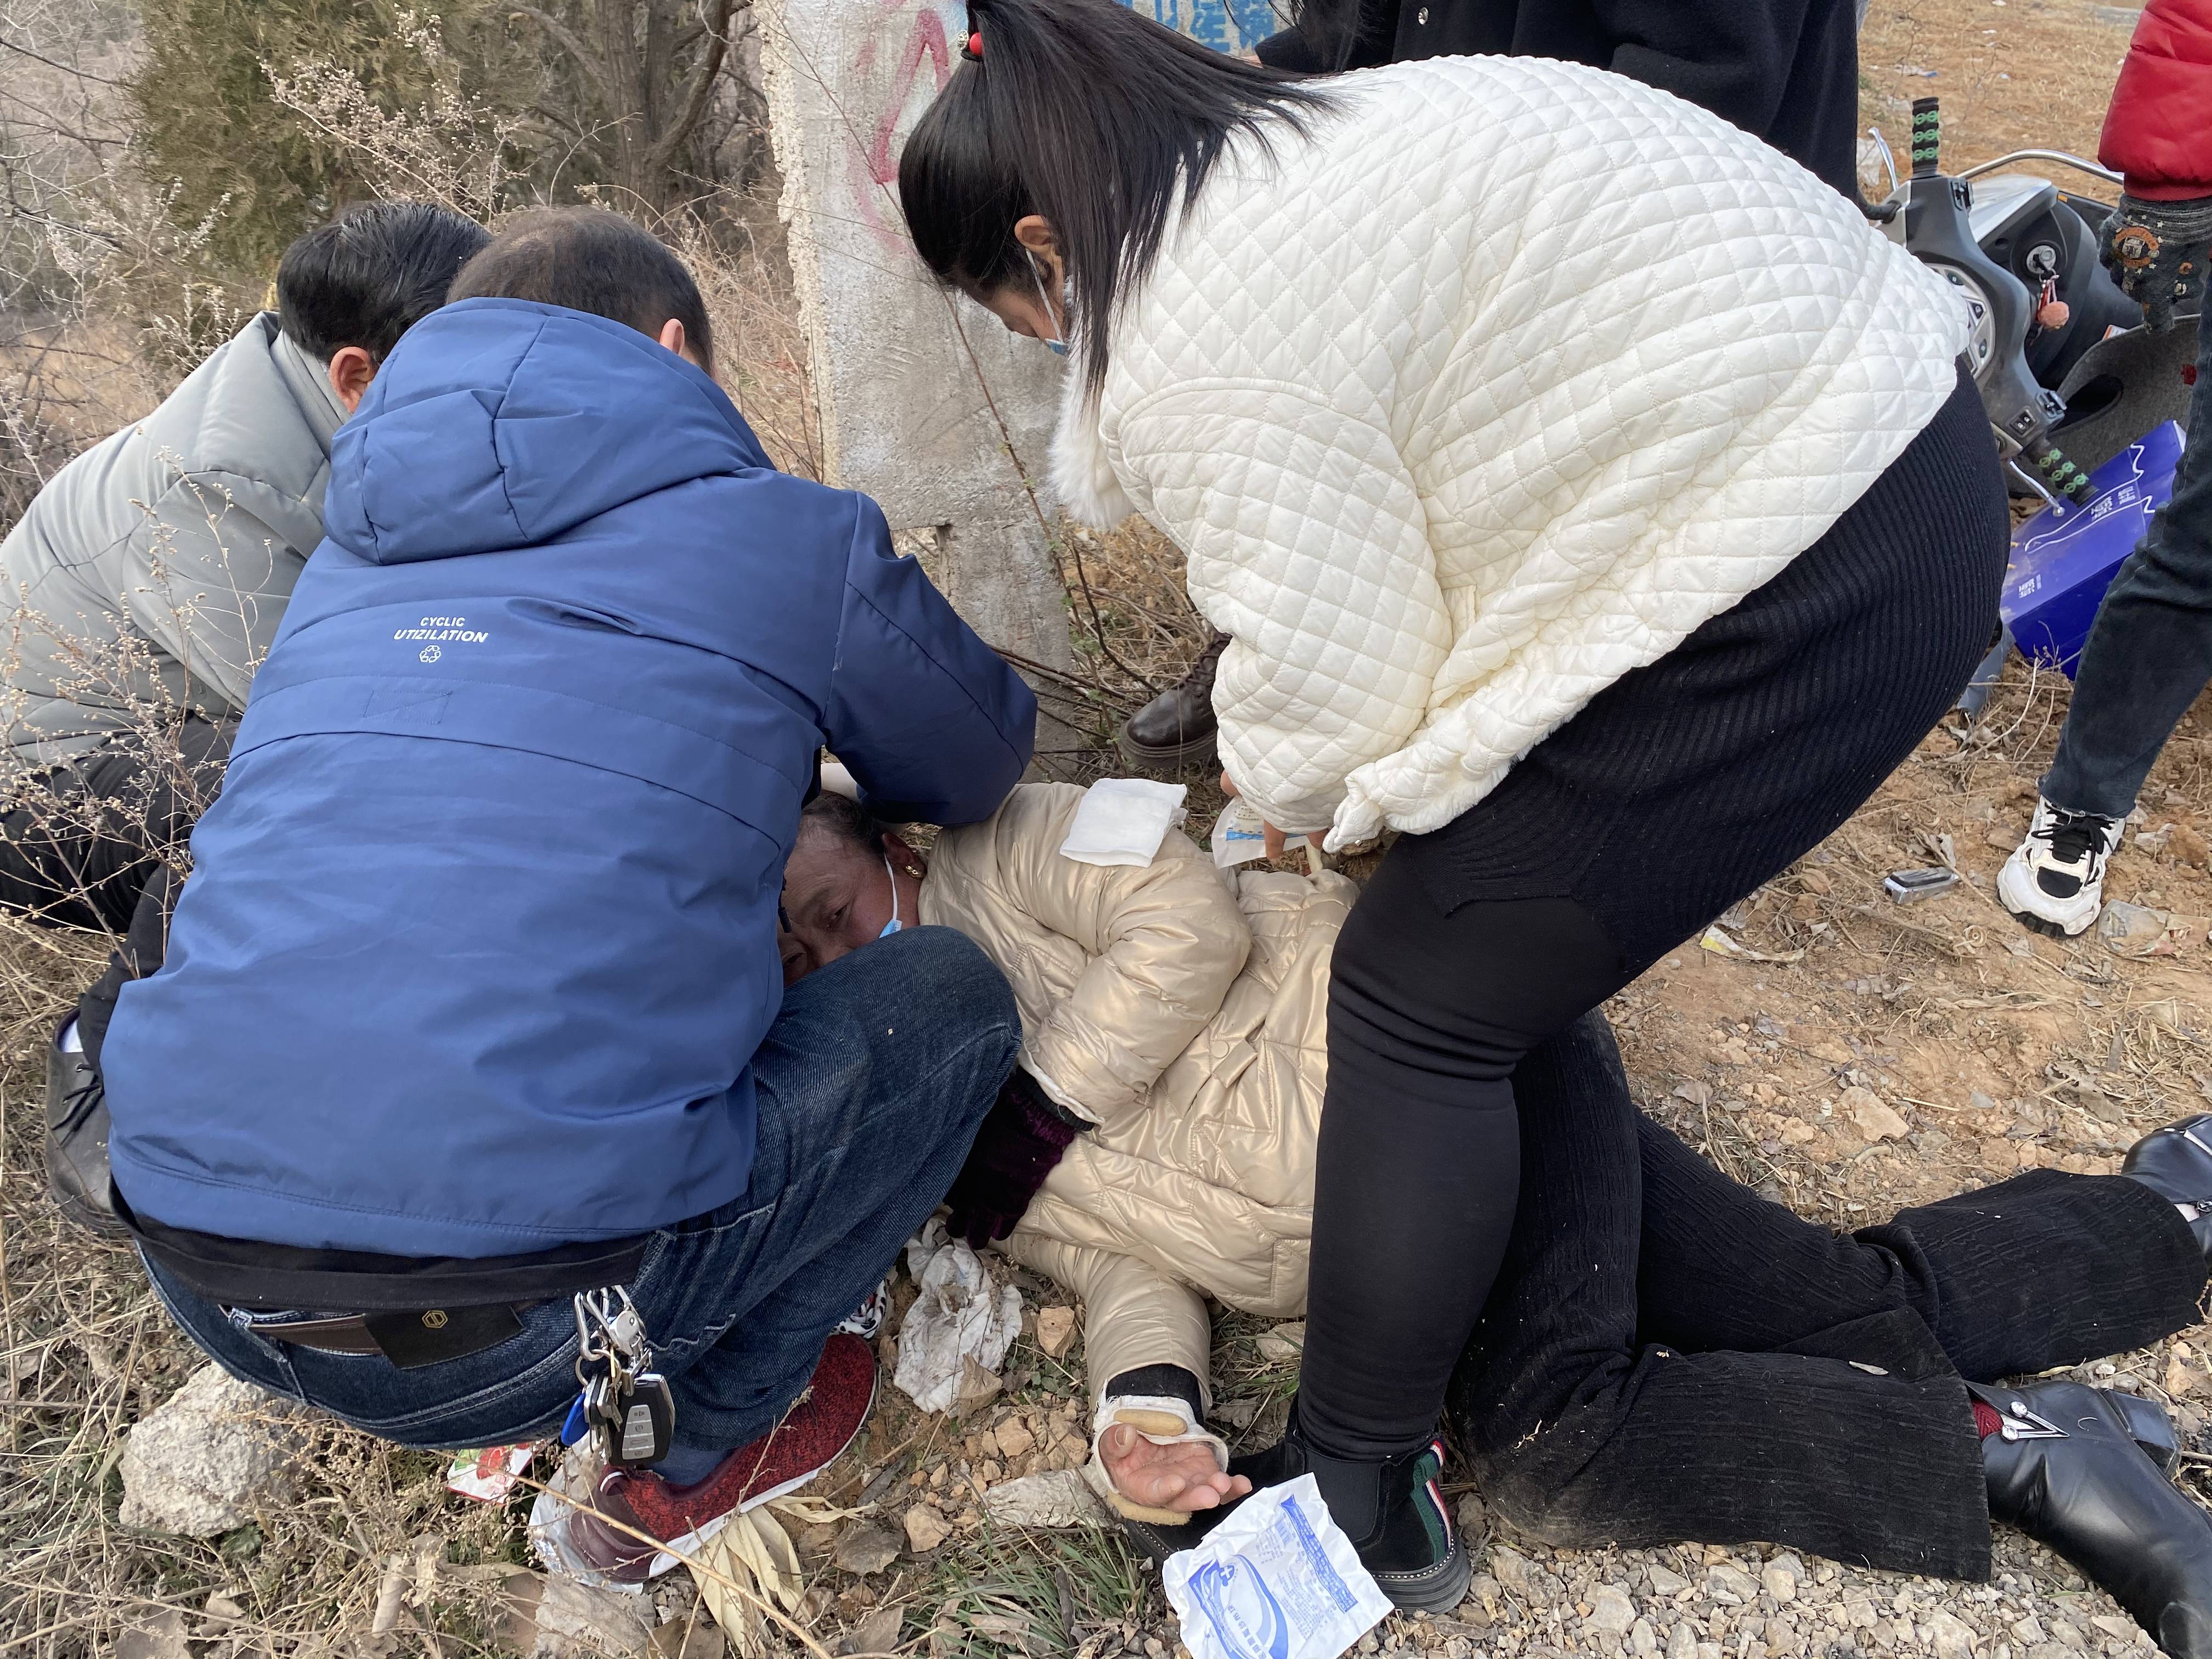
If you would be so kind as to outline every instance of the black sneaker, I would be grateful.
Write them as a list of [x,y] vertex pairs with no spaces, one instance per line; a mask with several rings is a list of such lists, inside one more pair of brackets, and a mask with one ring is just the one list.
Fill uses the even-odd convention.
[[1332,1516],[1385,1595],[1401,1609],[1447,1613],[1465,1600],[1474,1565],[1451,1521],[1439,1488],[1445,1448],[1437,1440],[1382,1462],[1346,1461],[1321,1455],[1306,1441],[1294,1408],[1285,1437],[1277,1446],[1231,1461],[1231,1472],[1249,1477],[1255,1490],[1287,1482],[1311,1472]]
[[62,1213],[74,1223],[109,1237],[127,1238],[128,1231],[113,1212],[110,1197],[109,1115],[100,1076],[82,1052],[64,1050],[58,1030],[47,1044],[45,1151],[50,1191]]

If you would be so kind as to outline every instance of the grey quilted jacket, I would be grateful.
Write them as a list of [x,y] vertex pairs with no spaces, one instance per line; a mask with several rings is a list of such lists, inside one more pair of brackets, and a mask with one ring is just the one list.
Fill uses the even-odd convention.
[[331,442],[344,415],[318,362],[281,337],[275,314],[264,312],[209,356],[152,415],[99,442],[52,478],[0,546],[8,623],[0,657],[0,784],[88,750],[149,718],[186,708],[216,720],[243,709],[253,672],[271,641],[305,559],[320,540]]

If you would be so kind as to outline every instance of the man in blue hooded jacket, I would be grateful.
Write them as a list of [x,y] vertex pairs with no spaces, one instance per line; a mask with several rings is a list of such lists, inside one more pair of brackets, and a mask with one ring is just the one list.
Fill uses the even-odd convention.
[[[915,927],[785,993],[777,945],[780,876],[825,744],[848,765],[879,816],[957,824],[994,811],[1030,759],[1035,708],[1029,690],[958,620],[866,498],[777,473],[714,380],[709,324],[688,272],[657,240],[616,214],[567,209],[526,215],[463,269],[452,298],[397,349],[334,448],[325,530],[254,687],[219,803],[201,822],[161,972],[125,988],[97,1060],[109,1093],[114,1190],[166,1304],[226,1368],[407,1444],[480,1446],[544,1432],[577,1398],[578,1291],[626,1286],[674,1404],[673,1444],[651,1470],[611,1467],[589,1499],[620,1523],[677,1543],[821,1468],[856,1431],[873,1390],[873,1357],[858,1336],[833,1335],[946,1189],[1011,1066],[1021,1033],[1011,993],[976,947],[947,930]],[[544,1553],[572,1571],[641,1579],[655,1551],[560,1508]]]

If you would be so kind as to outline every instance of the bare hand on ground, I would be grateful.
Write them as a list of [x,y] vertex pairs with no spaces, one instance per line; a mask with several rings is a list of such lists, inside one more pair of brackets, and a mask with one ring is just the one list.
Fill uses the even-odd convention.
[[1127,1425],[1109,1425],[1100,1438],[1100,1456],[1116,1489],[1133,1502],[1147,1506],[1188,1512],[1212,1508],[1248,1494],[1253,1488],[1246,1477],[1231,1475],[1218,1469],[1212,1447],[1200,1441],[1158,1445]]

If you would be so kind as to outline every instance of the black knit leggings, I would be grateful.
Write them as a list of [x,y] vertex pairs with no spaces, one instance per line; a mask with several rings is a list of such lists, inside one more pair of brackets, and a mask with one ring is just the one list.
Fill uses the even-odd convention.
[[1595,1012],[1534,1048],[1513,1075],[1522,1117],[1522,1200],[1502,1272],[1451,1382],[1449,1414],[1486,1498],[1522,1532],[1559,1547],[1763,1540],[1863,1565],[1978,1581],[1989,1571],[1990,1529],[1980,1449],[1962,1378],[1984,1382],[2141,1346],[2197,1322],[2206,1261],[2176,1207],[2132,1179],[2034,1171],[1839,1236],[1730,1181],[1629,1100],[1610,1030]]
[[1832,832],[1911,750],[1949,706],[1991,639],[2009,529],[2002,483],[1981,406],[1965,375],[1945,409],[1832,528],[1773,580],[1655,664],[1626,676],[1521,762],[1496,791],[1438,833],[1403,839],[1387,857],[1343,930],[1334,957],[1299,1420],[1319,1449],[1346,1458],[1380,1458],[1412,1448],[1434,1431],[1448,1376],[1493,1284],[1515,1217],[1522,1134],[1510,1078],[1522,1057]]

